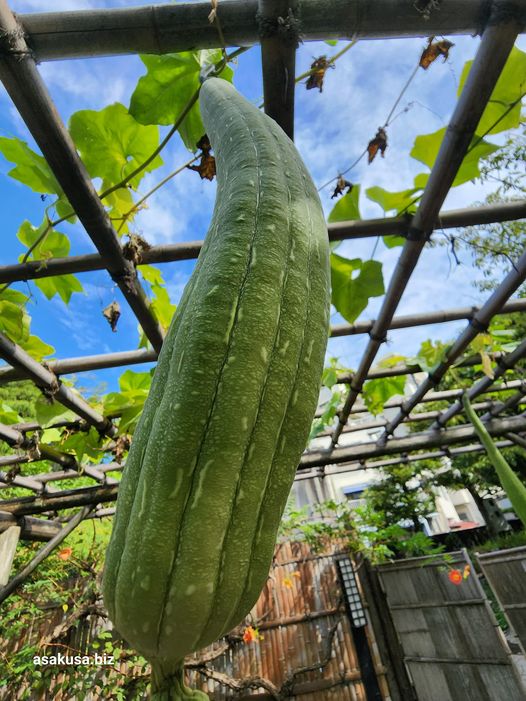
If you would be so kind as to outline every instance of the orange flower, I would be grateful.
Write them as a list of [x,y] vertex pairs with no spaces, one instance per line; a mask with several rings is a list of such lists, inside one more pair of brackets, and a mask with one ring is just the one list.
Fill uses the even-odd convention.
[[293,584],[292,579],[289,577],[285,577],[283,580],[283,585],[288,588],[292,588]]
[[462,583],[463,579],[462,573],[457,569],[453,569],[448,572],[448,577],[450,581],[451,582],[456,585],[460,585]]
[[464,568],[463,575],[463,579],[467,579],[470,575],[471,573],[471,569],[469,564],[467,564]]
[[71,547],[66,547],[68,548],[64,548],[57,553],[57,556],[61,559],[65,561],[69,559],[69,558],[72,554],[73,551]]
[[263,639],[263,636],[259,632],[257,628],[253,628],[252,626],[248,626],[245,630],[243,634],[243,640],[245,643],[249,643]]

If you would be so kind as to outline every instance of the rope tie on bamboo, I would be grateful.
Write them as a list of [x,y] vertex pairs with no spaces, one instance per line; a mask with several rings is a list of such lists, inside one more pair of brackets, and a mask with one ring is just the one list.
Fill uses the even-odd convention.
[[486,333],[488,329],[488,323],[481,322],[476,316],[475,316],[470,319],[469,323],[477,332],[478,333]]
[[387,331],[383,331],[385,332],[381,334],[375,334],[374,332],[374,328],[368,332],[368,334],[370,339],[375,342],[379,344],[382,344],[387,342]]
[[407,241],[419,242],[428,238],[429,235],[424,231],[416,227],[410,226],[407,232],[406,237]]
[[[9,31],[4,29],[0,29],[0,58],[16,58],[20,61],[27,57],[36,60],[34,52],[28,47],[25,41],[25,34],[22,28],[19,25],[16,29]],[[26,48],[17,48],[21,45]]]
[[295,11],[289,6],[286,17],[279,16],[277,17],[272,17],[265,15],[259,10],[256,14],[256,20],[258,27],[258,33],[261,39],[271,38],[277,36],[285,45],[297,48],[302,41],[300,11],[298,7]]
[[524,27],[526,23],[526,9],[521,9],[518,3],[511,0],[494,0],[490,5],[490,10],[486,25],[487,26],[493,26],[508,23],[515,22],[522,27]]

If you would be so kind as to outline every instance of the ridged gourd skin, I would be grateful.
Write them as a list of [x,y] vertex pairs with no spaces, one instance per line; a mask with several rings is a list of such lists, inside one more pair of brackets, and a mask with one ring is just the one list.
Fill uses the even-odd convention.
[[[241,622],[257,600],[268,575],[279,524],[317,404],[329,325],[330,275],[327,230],[317,191],[294,146],[278,125],[237,93],[228,82],[211,77],[202,86],[200,98],[202,118],[216,156],[218,188],[213,218],[203,248],[167,334],[121,482],[111,540],[107,552],[103,584],[104,598],[111,620],[121,635],[153,664],[157,690],[169,676],[180,685],[183,656],[209,644]],[[154,698],[187,698],[184,691],[172,691]]]

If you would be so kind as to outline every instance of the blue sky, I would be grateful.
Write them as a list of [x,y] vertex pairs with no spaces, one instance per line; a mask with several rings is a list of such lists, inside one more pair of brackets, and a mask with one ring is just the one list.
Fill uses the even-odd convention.
[[[359,42],[327,74],[323,94],[298,85],[296,107],[296,143],[316,183],[320,185],[354,162],[386,118],[395,100],[419,58],[425,39]],[[61,358],[137,348],[137,322],[106,272],[102,272],[78,275],[86,293],[74,295],[68,307],[58,298],[48,301],[32,283],[14,286],[31,295],[32,331],[56,347],[56,357]],[[420,70],[399,107],[411,107],[391,125],[385,159],[378,158],[369,167],[364,159],[347,177],[363,189],[377,184],[390,190],[406,189],[425,167],[408,157],[415,136],[445,127],[454,105],[457,85],[464,62],[474,56],[480,39],[471,37],[455,37],[449,61],[444,64],[440,59],[426,71]],[[138,56],[111,58],[47,62],[40,65],[40,71],[65,123],[77,109],[100,109],[116,100],[127,106],[138,78],[145,72]],[[153,245],[204,238],[215,197],[215,184],[200,180],[196,173],[184,171],[161,190],[137,218],[135,229]],[[443,246],[425,251],[399,307],[399,315],[476,304],[484,298],[472,284],[476,275],[466,254],[464,266],[456,267]],[[13,263],[24,250],[15,235],[24,218],[38,226],[46,205],[38,195],[6,176],[11,166],[0,155],[0,200],[3,204],[3,244],[0,254],[0,265]],[[425,338],[449,339],[464,327],[462,322],[391,332],[386,353],[414,354]],[[255,103],[262,95],[259,48],[255,47],[239,59],[234,78],[235,86]],[[145,3],[132,1],[11,0],[11,8],[17,12],[131,6]],[[0,85],[0,136],[15,136],[33,142],[4,89]],[[143,179],[139,190],[143,193],[190,156],[177,138],[163,155],[165,166]],[[329,354],[339,356],[344,365],[355,367],[366,342],[365,336],[330,340]],[[193,266],[192,262],[160,265],[173,302],[177,302]],[[487,192],[478,185],[469,183],[451,191],[445,208],[465,207],[482,200]],[[319,54],[331,55],[344,46],[341,41],[335,49],[322,43],[305,43],[298,52],[297,72],[302,74]],[[102,382],[114,390],[120,370],[106,370],[78,376],[79,386],[91,388]],[[94,252],[93,245],[80,226],[68,226],[62,229],[71,238],[71,255]],[[345,256],[369,258],[373,251],[375,239],[345,242],[339,251]],[[374,256],[383,263],[386,284],[401,249],[388,250],[380,241]],[[115,298],[121,303],[122,313],[117,333],[112,333],[101,312]],[[362,218],[383,216],[381,208],[361,195]],[[381,298],[373,299],[361,318],[373,318],[380,308]],[[321,191],[325,212],[331,211],[330,186]],[[522,38],[517,45],[524,50],[526,43]],[[342,321],[335,315],[332,322]]]

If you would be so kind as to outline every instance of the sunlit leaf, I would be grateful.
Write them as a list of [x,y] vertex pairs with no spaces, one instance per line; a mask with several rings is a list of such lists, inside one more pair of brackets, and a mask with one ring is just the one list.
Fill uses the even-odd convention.
[[26,185],[36,192],[43,194],[52,194],[63,195],[62,190],[46,161],[43,157],[32,150],[27,143],[17,138],[0,137],[0,151],[6,159],[12,163],[16,164],[14,168],[8,172],[10,176]]
[[[479,160],[488,156],[501,147],[486,141],[475,136],[461,165],[453,182],[453,187],[474,179],[480,175],[479,164]],[[436,132],[416,137],[413,148],[410,155],[417,160],[432,168],[437,156],[446,131],[445,127]]]
[[353,185],[352,190],[343,196],[336,204],[331,211],[328,217],[328,222],[331,223],[353,220],[360,220],[361,218],[359,206],[360,185]]
[[131,370],[127,370],[119,377],[119,385],[121,392],[125,393],[134,390],[141,390],[148,391],[150,387],[152,379],[152,376],[150,372],[135,372]]
[[[115,103],[99,111],[89,110],[82,110],[73,114],[70,120],[69,129],[76,146],[91,177],[101,177],[107,185],[119,182],[145,161],[159,145],[159,131],[157,126],[139,124],[121,103]],[[146,173],[163,164],[159,155],[129,182],[135,187]]]
[[83,288],[79,280],[72,274],[36,279],[35,283],[49,300],[58,294],[65,304],[69,303],[72,294],[76,292],[83,292]]
[[407,359],[409,364],[415,364],[419,365],[422,371],[430,373],[445,357],[449,345],[439,341],[433,341],[428,339],[422,342],[421,346],[416,356]]
[[35,360],[40,361],[45,357],[55,354],[55,348],[45,342],[37,336],[31,335],[19,345]]
[[[526,53],[514,46],[501,73],[476,130],[478,134],[492,134],[518,127],[520,123],[521,107],[521,99],[526,89]],[[461,92],[474,61],[467,61],[464,66],[459,83],[458,95]]]
[[358,258],[354,259],[346,259],[332,252],[331,257],[331,270],[332,302],[336,309],[349,323],[353,323],[360,314],[367,306],[370,298],[383,295],[385,291],[382,272],[382,265],[379,261],[371,260],[364,261]]
[[48,402],[44,397],[40,397],[35,404],[36,419],[41,426],[45,428],[58,422],[67,421],[76,421],[79,417],[73,412],[57,402]]
[[399,395],[403,395],[406,380],[406,376],[399,376],[395,377],[389,377],[370,380],[365,383],[363,389],[363,395],[364,401],[369,411],[375,416],[382,412],[384,405],[392,396]]
[[[220,61],[222,55],[220,49],[182,52],[157,56],[144,54],[141,58],[147,69],[146,75],[140,78],[130,101],[130,113],[142,124],[173,125],[200,86],[199,75],[203,66]],[[196,102],[180,126],[179,131],[185,145],[192,152],[196,151],[197,143],[205,132],[200,113],[198,102]],[[220,77],[232,82],[233,73],[229,66],[222,71]]]

